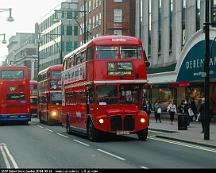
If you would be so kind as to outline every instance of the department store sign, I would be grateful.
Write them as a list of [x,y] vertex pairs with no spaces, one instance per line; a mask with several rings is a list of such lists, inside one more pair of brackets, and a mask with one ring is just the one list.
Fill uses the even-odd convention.
[[[177,77],[177,82],[184,81],[189,81],[204,80],[204,69],[205,51],[205,41],[203,40],[194,45],[189,51],[186,55],[180,68],[179,73]],[[213,44],[213,41],[210,41],[210,45],[212,54],[210,58],[209,66],[210,68],[209,75],[210,73],[210,78],[216,78],[216,42]]]

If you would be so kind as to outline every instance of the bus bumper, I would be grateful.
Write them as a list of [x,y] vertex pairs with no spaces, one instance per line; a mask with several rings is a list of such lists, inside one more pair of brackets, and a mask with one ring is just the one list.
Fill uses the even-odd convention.
[[0,114],[0,121],[31,121],[31,114]]

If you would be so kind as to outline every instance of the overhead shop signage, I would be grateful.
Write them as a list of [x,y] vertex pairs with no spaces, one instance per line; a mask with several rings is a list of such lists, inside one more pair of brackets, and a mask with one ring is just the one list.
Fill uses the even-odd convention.
[[[204,39],[193,46],[188,52],[184,58],[183,62],[180,68],[177,78],[177,82],[186,81],[191,81],[204,80],[204,71],[205,51],[205,43]],[[210,49],[211,55],[209,64],[210,70],[209,69],[210,78],[216,78],[216,42],[213,44],[213,41],[210,41]]]

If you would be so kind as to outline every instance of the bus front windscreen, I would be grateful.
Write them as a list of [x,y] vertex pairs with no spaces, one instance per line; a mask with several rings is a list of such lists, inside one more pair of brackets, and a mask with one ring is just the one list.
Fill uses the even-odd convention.
[[96,49],[96,55],[97,59],[117,59],[118,57],[118,47],[111,47],[105,46],[107,47],[103,46],[97,46]]
[[54,92],[50,94],[50,97],[51,103],[56,104],[56,103],[61,104],[62,104],[62,93],[60,92]]
[[123,104],[138,104],[139,94],[141,94],[141,87],[139,85],[125,84],[124,85],[120,85],[120,103]]
[[53,71],[52,74],[52,79],[61,79],[61,71]]
[[120,48],[121,55],[121,59],[141,59],[142,51],[141,47],[124,46],[123,46]]
[[97,97],[97,98],[99,105],[116,104],[118,103],[118,86],[116,85],[100,85],[96,87]]
[[23,79],[24,77],[24,71],[22,70],[2,70],[1,73],[1,79],[5,80],[18,79]]

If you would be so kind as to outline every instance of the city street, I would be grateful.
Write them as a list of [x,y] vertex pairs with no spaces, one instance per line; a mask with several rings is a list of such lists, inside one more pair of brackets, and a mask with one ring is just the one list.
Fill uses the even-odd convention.
[[0,160],[0,168],[121,168],[125,169],[132,168],[136,169],[141,168],[145,169],[152,168],[216,168],[216,152],[215,148],[211,148],[195,145],[191,146],[184,143],[171,142],[171,140],[163,140],[156,137],[158,132],[150,131],[147,141],[139,141],[136,135],[132,135],[125,137],[120,137],[110,138],[97,143],[91,142],[85,137],[67,134],[65,129],[60,126],[48,126],[45,124],[40,124],[38,119],[34,118],[29,125],[6,125],[0,126],[0,147],[1,151]]

